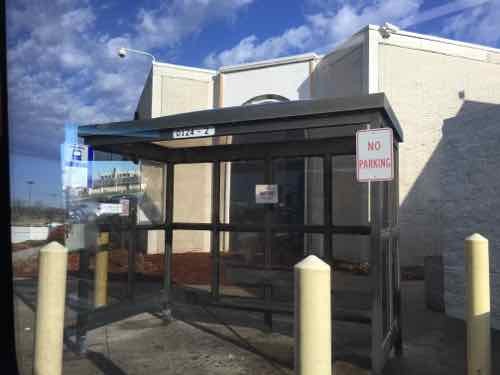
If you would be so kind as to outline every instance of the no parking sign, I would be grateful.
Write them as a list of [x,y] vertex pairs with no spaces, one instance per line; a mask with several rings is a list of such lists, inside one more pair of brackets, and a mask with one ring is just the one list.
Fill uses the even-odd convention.
[[356,133],[356,174],[358,182],[379,181],[389,181],[394,179],[393,134],[392,129],[384,128],[385,129],[365,130],[361,130]]

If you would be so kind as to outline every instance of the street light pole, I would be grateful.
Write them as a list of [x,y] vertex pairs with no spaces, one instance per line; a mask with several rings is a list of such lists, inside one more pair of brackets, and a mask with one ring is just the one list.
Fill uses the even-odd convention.
[[31,199],[32,187],[35,183],[34,181],[30,180],[25,182],[28,184],[28,206],[31,206]]

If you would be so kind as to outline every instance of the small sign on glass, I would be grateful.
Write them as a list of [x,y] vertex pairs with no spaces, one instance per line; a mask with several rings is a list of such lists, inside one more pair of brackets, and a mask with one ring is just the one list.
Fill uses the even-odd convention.
[[274,184],[270,185],[259,184],[255,186],[256,204],[274,204],[278,203],[278,185]]

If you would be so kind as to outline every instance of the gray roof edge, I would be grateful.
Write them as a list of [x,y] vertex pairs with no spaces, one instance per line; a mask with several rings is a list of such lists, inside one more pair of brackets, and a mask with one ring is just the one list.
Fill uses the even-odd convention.
[[399,123],[384,93],[378,93],[352,97],[327,98],[293,101],[282,103],[274,103],[229,107],[196,111],[143,120],[79,126],[79,135],[83,137],[95,135],[111,135],[130,134],[135,131],[139,132],[175,129],[186,127],[193,127],[214,126],[231,123],[241,123],[257,121],[303,117],[319,115],[337,114],[360,111],[381,110],[396,132],[399,141],[403,140],[403,133]]

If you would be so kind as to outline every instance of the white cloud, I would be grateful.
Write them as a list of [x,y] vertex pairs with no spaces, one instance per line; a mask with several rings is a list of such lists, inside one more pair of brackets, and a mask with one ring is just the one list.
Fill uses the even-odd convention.
[[63,14],[61,18],[60,27],[66,30],[74,30],[79,32],[83,32],[87,30],[94,22],[96,18],[93,11],[88,7],[86,8],[80,8],[73,10],[67,12]]
[[280,36],[271,38],[259,43],[256,35],[252,35],[243,39],[233,48],[222,52],[218,54],[213,53],[207,56],[204,61],[205,66],[216,67],[220,65],[229,65],[242,63],[247,61],[271,58],[283,55],[292,49],[302,49],[306,46],[311,44],[312,40],[311,28],[304,26],[299,27],[288,30]]
[[116,91],[125,89],[127,86],[126,78],[122,75],[117,73],[112,73],[106,72],[99,70],[96,74],[96,85],[97,89],[104,91],[111,92],[116,90]]
[[63,126],[67,121],[84,124],[131,119],[150,66],[149,58],[135,55],[125,59],[117,58],[117,49],[122,46],[147,50],[156,48],[175,47],[186,37],[199,32],[211,22],[234,19],[236,13],[254,0],[174,0],[167,2],[157,0],[157,8],[143,8],[127,21],[131,25],[125,33],[113,34],[111,22],[105,31],[98,29],[102,7],[94,8],[87,0],[46,0],[34,2],[27,0],[18,0],[8,3],[7,15],[8,29],[8,80],[12,151],[57,158],[60,144],[64,136]]
[[138,21],[136,27],[137,36],[134,44],[143,46],[143,48],[154,48],[160,46],[174,46],[185,36],[197,33],[205,26],[210,23],[222,19],[234,19],[237,11],[252,3],[254,0],[174,0],[170,3],[164,3],[159,7],[155,9],[141,9],[138,15]]
[[500,0],[492,0],[466,13],[459,14],[451,18],[443,28],[443,33],[457,39],[465,39],[474,42],[495,45],[500,42]]
[[[371,0],[366,1],[350,0],[306,0],[309,9],[315,9],[306,15],[304,24],[288,30],[278,35],[260,41],[256,35],[251,35],[244,38],[233,47],[220,52],[212,52],[204,60],[205,65],[214,68],[219,66],[236,64],[311,50],[322,52],[328,51],[367,24],[381,24],[388,22],[407,28],[433,20],[451,18],[441,32],[456,39],[464,39],[486,44],[494,45],[500,42],[500,30],[499,26],[500,12],[500,0],[456,0],[428,9],[422,10],[423,0],[389,0],[385,1]],[[289,37],[298,29],[305,38],[293,38]]]
[[281,34],[261,41],[254,35],[249,36],[243,39],[235,46],[222,52],[209,54],[204,61],[205,65],[212,67],[235,64],[267,58],[277,57],[285,54],[301,52],[318,48],[325,45],[335,45],[366,24],[371,23],[396,22],[417,12],[421,4],[421,0],[402,0],[374,1],[360,5],[350,2],[341,2],[339,7],[335,10],[328,10],[326,6],[331,3],[320,0],[314,0],[315,5],[321,4],[321,12],[308,15],[304,24],[287,30]]

